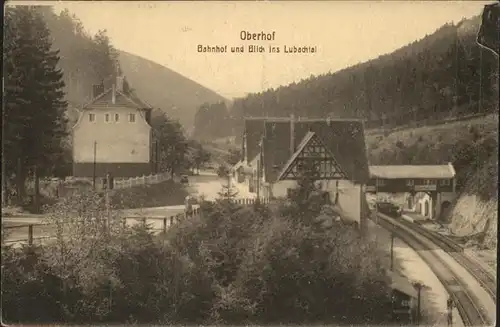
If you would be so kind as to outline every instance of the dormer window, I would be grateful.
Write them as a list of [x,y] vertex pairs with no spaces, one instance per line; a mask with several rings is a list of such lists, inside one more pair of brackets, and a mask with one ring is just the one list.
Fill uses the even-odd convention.
[[119,114],[115,113],[115,122],[118,122],[119,120]]
[[133,113],[129,114],[129,122],[135,122],[135,115],[136,114]]
[[109,122],[110,120],[110,115],[106,113],[105,116],[105,122]]
[[94,122],[95,120],[95,114],[91,113],[89,113],[89,122]]

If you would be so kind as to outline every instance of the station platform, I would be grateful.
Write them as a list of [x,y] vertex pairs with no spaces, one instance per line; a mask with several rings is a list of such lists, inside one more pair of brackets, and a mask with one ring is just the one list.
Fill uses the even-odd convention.
[[[459,244],[464,244],[460,237],[458,237],[452,233],[446,223],[442,223],[437,221],[410,211],[403,211],[402,218],[407,221],[418,224],[428,230],[445,236]],[[465,248],[464,254],[471,260],[496,277],[496,251],[486,250],[482,251],[474,248]]]

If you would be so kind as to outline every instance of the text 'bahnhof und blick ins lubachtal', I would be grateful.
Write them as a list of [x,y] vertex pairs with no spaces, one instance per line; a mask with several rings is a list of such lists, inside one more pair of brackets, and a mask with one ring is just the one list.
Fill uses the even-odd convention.
[[[275,31],[254,33],[247,31],[241,31],[239,34],[239,39],[244,43],[231,45],[225,44],[197,44],[197,52],[202,53],[291,53],[289,54],[298,53],[317,53],[317,46],[293,44],[278,45],[274,44],[276,33]],[[261,41],[267,41],[263,44]]]

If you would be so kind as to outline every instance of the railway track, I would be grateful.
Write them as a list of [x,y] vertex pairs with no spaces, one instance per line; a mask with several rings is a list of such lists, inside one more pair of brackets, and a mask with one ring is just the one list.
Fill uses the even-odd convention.
[[482,326],[493,325],[494,322],[492,322],[474,293],[470,291],[469,286],[452,270],[444,259],[433,251],[425,251],[430,249],[429,243],[433,242],[400,222],[387,216],[378,214],[377,223],[386,229],[392,231],[408,244],[411,247],[416,250],[433,271],[451,296],[461,316],[465,326]]
[[476,279],[492,298],[492,299],[496,304],[497,292],[497,286],[496,277],[479,265],[465,255],[463,247],[444,236],[430,231],[420,225],[403,220],[399,221],[404,225],[418,233],[428,238],[438,245],[462,266]]

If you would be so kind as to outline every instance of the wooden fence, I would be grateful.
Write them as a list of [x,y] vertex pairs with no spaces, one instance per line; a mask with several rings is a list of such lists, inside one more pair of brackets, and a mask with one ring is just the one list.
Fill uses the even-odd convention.
[[[55,226],[53,224],[39,223],[34,223],[30,224],[22,224],[10,226],[2,226],[2,229],[6,230],[8,235],[10,233],[20,234],[16,237],[9,237],[5,240],[4,244],[26,244],[31,245],[55,238],[53,235],[46,235],[52,233]],[[155,217],[140,215],[135,215],[124,217],[123,222],[125,226],[129,223],[143,223],[149,225],[154,232],[166,232],[167,228],[187,217],[185,213],[180,213],[180,214],[169,216],[155,216]],[[256,199],[250,198],[246,198],[242,199],[234,199],[234,203],[241,205],[252,205],[256,203]],[[201,212],[199,207],[195,207],[191,216],[189,217],[199,216]],[[269,204],[269,199],[260,199],[262,204]]]
[[138,177],[125,179],[114,179],[114,189],[120,189],[129,188],[140,185],[157,184],[167,180],[171,179],[170,173],[162,173],[158,174],[152,174],[145,176]]

